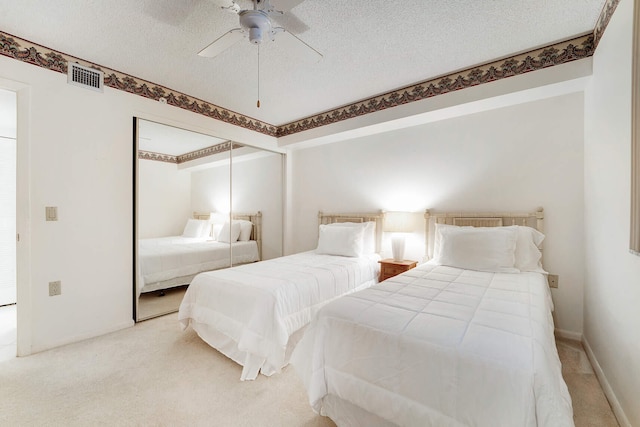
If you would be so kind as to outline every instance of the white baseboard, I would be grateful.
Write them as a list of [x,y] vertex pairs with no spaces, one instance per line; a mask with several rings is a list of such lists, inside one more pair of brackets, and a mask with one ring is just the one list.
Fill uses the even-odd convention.
[[[132,319],[130,320],[104,329],[91,331],[55,342],[49,342],[42,346],[33,346],[31,354],[38,353],[44,351],[85,340],[121,330],[132,326],[136,323]],[[24,357],[29,355],[20,355]]]
[[562,338],[578,341],[582,341],[583,337],[582,333],[581,333],[570,331],[555,328],[554,332],[555,336]]
[[632,427],[623,410],[616,396],[606,378],[603,371],[596,358],[586,338],[583,338],[582,343],[588,358],[600,383],[604,393],[608,400],[613,410],[613,412],[620,426],[625,427]]

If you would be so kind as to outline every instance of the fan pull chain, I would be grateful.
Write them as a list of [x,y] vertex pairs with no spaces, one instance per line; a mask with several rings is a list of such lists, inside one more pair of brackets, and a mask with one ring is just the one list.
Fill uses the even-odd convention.
[[258,51],[258,67],[257,65],[258,75],[257,81],[258,91],[257,108],[260,108],[260,44],[257,45]]

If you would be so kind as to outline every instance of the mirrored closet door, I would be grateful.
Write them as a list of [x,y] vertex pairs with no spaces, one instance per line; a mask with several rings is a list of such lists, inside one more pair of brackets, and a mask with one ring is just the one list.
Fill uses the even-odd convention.
[[134,287],[134,320],[140,321],[177,311],[189,283],[199,273],[275,257],[282,255],[282,177],[283,159],[281,154],[255,148],[235,142],[142,119],[136,118],[134,122]]

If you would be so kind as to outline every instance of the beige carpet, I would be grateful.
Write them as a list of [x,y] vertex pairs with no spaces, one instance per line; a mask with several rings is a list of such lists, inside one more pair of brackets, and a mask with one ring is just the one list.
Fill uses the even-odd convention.
[[[331,420],[314,414],[308,405],[305,391],[294,370],[289,367],[281,374],[268,378],[260,375],[256,381],[239,382],[241,368],[208,346],[191,329],[181,332],[175,313],[140,323],[129,329],[23,358],[17,358],[0,363],[0,425],[5,426],[318,426],[334,426]],[[569,388],[574,400],[576,426],[618,426],[578,342],[559,341],[558,346]]]
[[133,327],[97,338],[26,357],[0,363],[0,426],[287,426],[333,426],[332,421],[314,414],[307,401],[303,386],[292,369],[286,369],[283,374],[268,378],[260,375],[256,381],[239,382],[241,370],[239,366],[208,346],[191,329],[181,332],[175,313],[140,323]]
[[562,366],[562,373],[571,395],[574,412],[574,420],[576,427],[618,427],[618,423],[607,400],[589,361],[583,347],[580,342],[562,339],[557,339],[556,342]]

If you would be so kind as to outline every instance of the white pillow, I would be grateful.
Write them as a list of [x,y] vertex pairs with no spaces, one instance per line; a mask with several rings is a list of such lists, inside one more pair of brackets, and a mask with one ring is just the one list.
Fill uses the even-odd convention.
[[515,251],[518,234],[516,229],[508,227],[456,227],[450,228],[440,228],[441,237],[440,246],[440,257],[436,260],[437,264],[473,270],[511,273],[520,272],[515,266]]
[[517,232],[517,240],[515,252],[515,261],[514,266],[521,271],[532,271],[534,272],[547,273],[543,270],[541,262],[542,254],[539,248],[546,235],[537,230],[527,226],[521,226],[513,225],[506,228],[515,228]]
[[364,229],[361,227],[338,227],[327,225],[319,225],[319,238],[316,253],[352,257],[357,257],[361,256],[363,249],[363,237]]
[[202,228],[200,237],[205,238],[211,239],[212,237],[212,225],[209,221],[205,221],[205,223],[203,227]]
[[183,231],[182,237],[187,237],[191,238],[202,237],[203,232],[208,224],[208,221],[202,220],[192,219],[188,219]]
[[215,223],[217,224],[212,224],[212,236],[214,240],[218,240],[220,232],[221,231],[224,224],[222,223],[219,224]]
[[433,254],[432,259],[436,259],[440,257],[441,247],[441,241],[442,239],[441,234],[441,230],[447,228],[452,228],[456,229],[465,228],[474,228],[470,226],[464,226],[464,227],[453,225],[439,223],[435,223],[434,242],[433,250]]
[[326,226],[337,227],[353,227],[362,229],[363,231],[362,254],[371,254],[376,253],[376,224],[372,221],[367,222],[358,223],[350,222],[339,222],[328,224]]
[[233,220],[233,223],[238,223],[240,226],[240,234],[238,238],[238,241],[249,241],[250,239],[252,229],[253,225],[251,221],[243,220]]
[[234,222],[230,225],[227,221],[222,227],[217,237],[217,241],[224,243],[233,243],[237,241],[240,234],[241,228],[239,222]]

